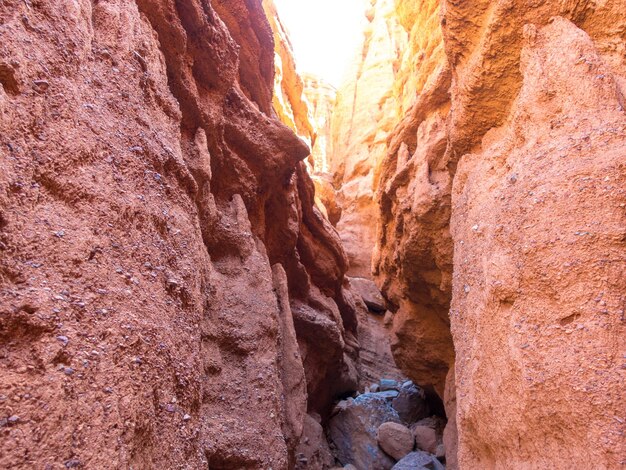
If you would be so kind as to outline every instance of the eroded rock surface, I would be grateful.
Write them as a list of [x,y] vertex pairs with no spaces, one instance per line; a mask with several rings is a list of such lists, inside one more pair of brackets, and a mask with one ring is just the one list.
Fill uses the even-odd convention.
[[[52,2],[4,1],[0,7],[0,368],[1,468],[287,468],[293,464],[307,408],[323,413],[337,392],[356,389],[356,355],[345,348],[346,331],[356,335],[356,313],[343,282],[348,262],[334,229],[314,206],[314,189],[303,162],[310,150],[273,111],[276,29],[272,30],[260,2],[146,0],[97,2],[64,0]],[[292,113],[294,130],[308,132],[300,111]],[[282,64],[283,81],[291,78],[286,59]]]
[[331,130],[332,134],[332,152],[329,158],[330,166],[337,192],[337,199],[342,211],[337,227],[350,261],[349,272],[351,276],[371,278],[371,256],[376,237],[375,221],[377,216],[377,208],[374,196],[378,179],[377,168],[385,153],[387,133],[393,127],[395,114],[395,101],[391,91],[394,81],[394,61],[399,47],[395,43],[398,38],[396,32],[402,29],[393,15],[393,0],[380,0],[368,11],[367,22],[362,43],[343,85],[338,90],[336,103],[332,116]]
[[[603,59],[589,35],[564,18],[556,18],[543,27],[525,26],[521,61],[522,86],[503,126],[486,133],[480,149],[461,158],[454,183],[452,229],[455,246],[455,273],[451,318],[456,350],[457,426],[459,430],[459,461],[462,467],[491,466],[574,468],[587,466],[590,458],[600,468],[617,468],[626,448],[620,436],[624,425],[614,418],[623,412],[624,370],[617,357],[626,345],[623,317],[623,296],[625,291],[624,228],[626,121],[623,105],[623,93],[610,66]],[[490,370],[498,370],[496,381]]]
[[[476,0],[471,2],[401,1],[372,3],[365,43],[376,44],[375,37],[395,43],[396,53],[378,56],[380,63],[367,62],[372,49],[358,56],[362,78],[389,69],[377,88],[347,84],[351,103],[370,103],[369,109],[379,109],[373,120],[362,119],[359,131],[378,130],[381,140],[336,132],[334,140],[353,144],[349,158],[338,160],[338,194],[349,194],[372,171],[379,206],[378,229],[372,261],[376,281],[390,304],[394,355],[403,373],[443,399],[449,419],[444,438],[449,468],[461,467],[524,465],[566,468],[581,466],[582,445],[593,449],[594,462],[609,469],[618,465],[625,446],[616,439],[623,431],[617,397],[624,380],[616,352],[624,347],[621,299],[624,291],[624,240],[623,187],[624,121],[626,61],[624,2],[537,3]],[[350,129],[348,123],[360,116],[342,109],[341,89],[332,129]],[[347,246],[353,243],[345,234],[360,233],[359,222],[343,216],[337,225]],[[522,424],[522,417],[530,408],[533,424]],[[505,369],[504,377],[494,381],[491,371]],[[588,393],[585,407],[577,407],[582,393]],[[553,424],[547,413],[560,414]],[[558,441],[571,443],[556,449]],[[376,108],[368,99],[379,100]]]

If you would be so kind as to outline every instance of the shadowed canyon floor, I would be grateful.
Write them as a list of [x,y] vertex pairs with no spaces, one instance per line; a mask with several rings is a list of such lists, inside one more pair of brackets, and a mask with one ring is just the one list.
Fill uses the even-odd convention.
[[335,89],[313,74],[299,74],[288,31],[272,0],[0,0],[0,469],[354,469],[358,470],[457,469],[621,469],[626,461],[626,0],[523,1],[519,0],[363,0],[365,30],[342,85]]

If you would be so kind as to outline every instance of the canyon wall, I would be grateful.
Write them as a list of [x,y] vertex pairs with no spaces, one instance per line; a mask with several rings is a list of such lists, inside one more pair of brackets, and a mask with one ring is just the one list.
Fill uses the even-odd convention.
[[371,279],[371,255],[376,237],[376,226],[377,208],[374,196],[377,179],[377,168],[384,155],[387,135],[395,121],[395,98],[391,92],[394,81],[394,63],[398,50],[402,47],[396,42],[404,40],[398,32],[402,29],[393,14],[393,0],[382,0],[364,12],[367,21],[362,42],[338,92],[331,125],[332,152],[329,159],[338,204],[341,208],[341,216],[336,225],[349,258],[349,275]]
[[[260,2],[237,0],[195,0],[29,1],[7,0],[0,5],[0,438],[2,468],[288,468],[292,465],[307,411],[325,414],[334,396],[356,388],[356,304],[344,281],[347,259],[335,230],[314,205],[314,186],[304,167],[310,149],[276,116],[274,42],[279,28],[272,29]],[[293,129],[311,138],[311,128],[300,111],[291,114]],[[302,109],[294,85],[285,84],[291,109]],[[283,82],[292,80],[286,55],[282,57]]]
[[315,184],[317,205],[334,227],[341,218],[341,208],[337,200],[336,193],[333,183],[333,175],[330,169],[330,158],[333,153],[332,148],[331,128],[332,116],[336,101],[336,89],[322,79],[311,74],[303,74],[304,88],[303,92],[309,106],[310,116],[315,132],[315,138],[311,150],[309,171]]
[[[393,349],[397,363],[408,376],[444,399],[449,420],[445,435],[448,468],[583,468],[591,461],[600,468],[618,468],[625,452],[623,402],[624,301],[626,264],[625,172],[626,6],[623,1],[594,2],[422,1],[373,1],[367,38],[385,37],[383,62],[367,64],[373,50],[358,56],[358,78],[388,70],[383,79],[360,89],[350,82],[341,88],[333,119],[334,158],[342,197],[349,193],[357,175],[375,175],[366,188],[375,190],[379,207],[377,235],[373,253],[373,272],[393,311]],[[371,211],[354,196],[346,207],[357,207],[356,214],[336,224],[350,253],[350,233],[360,233],[363,220],[371,220]],[[362,120],[358,130],[371,137],[350,140],[354,110],[385,112],[379,120]],[[355,142],[347,157],[341,153],[340,142]],[[367,107],[345,105],[348,94],[353,102],[367,103]],[[389,43],[401,46],[389,56]],[[363,160],[358,172],[349,166]]]
[[624,205],[626,190],[626,115],[624,111],[626,5],[620,1],[537,6],[530,9],[518,1],[513,17],[506,2],[485,2],[482,30],[459,42],[463,19],[476,12],[447,3],[445,35],[448,39],[448,56],[454,71],[448,154],[451,166],[457,164],[453,185],[451,231],[454,242],[454,279],[450,316],[456,353],[455,374],[460,467],[585,468],[591,461],[597,468],[620,468],[625,452],[623,409],[625,374],[622,357],[625,346],[624,297],[626,290],[626,223]]

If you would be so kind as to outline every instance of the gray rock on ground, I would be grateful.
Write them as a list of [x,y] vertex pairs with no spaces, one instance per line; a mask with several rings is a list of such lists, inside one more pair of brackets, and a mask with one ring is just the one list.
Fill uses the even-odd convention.
[[402,421],[406,424],[414,423],[428,416],[429,410],[423,390],[410,381],[405,381],[399,388],[399,396],[393,400],[392,404],[393,408],[397,411]]
[[399,391],[401,386],[396,380],[390,379],[383,379],[385,378],[381,379],[379,384],[380,386],[380,390],[383,391],[391,390],[395,390]]
[[445,470],[445,468],[434,456],[422,451],[414,451],[405,456],[392,467],[392,470]]
[[342,465],[352,464],[359,470],[390,470],[396,461],[390,457],[378,446],[377,435],[378,428],[384,423],[389,422],[401,423],[397,413],[392,407],[389,399],[371,393],[362,395],[354,399],[343,402],[341,407],[335,407],[336,413],[330,420],[327,427],[327,433],[333,454]]

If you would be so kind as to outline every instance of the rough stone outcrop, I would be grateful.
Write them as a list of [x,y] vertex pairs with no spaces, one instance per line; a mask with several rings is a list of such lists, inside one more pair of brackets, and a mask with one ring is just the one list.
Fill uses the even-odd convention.
[[[266,204],[268,241],[268,249],[284,266],[289,278],[291,307],[303,361],[305,366],[310,410],[326,413],[334,395],[357,389],[358,373],[358,350],[347,345],[344,339],[344,328],[348,329],[348,336],[353,339],[357,334],[358,309],[342,278],[347,266],[346,256],[337,233],[329,222],[327,208],[316,195],[316,187],[320,187],[320,176],[309,177],[315,165],[309,153],[307,160],[299,162],[288,198],[280,191]],[[309,101],[312,78],[307,79],[307,86],[297,71],[289,38],[271,0],[264,0],[263,8],[269,19],[275,43],[275,93],[273,103],[279,119],[310,144],[315,144],[325,122],[323,118],[326,95],[321,91],[311,107]],[[295,194],[295,204],[290,195]]]
[[545,26],[525,25],[521,60],[521,87],[502,126],[488,131],[478,149],[460,159],[454,182],[452,232],[455,245],[455,265],[451,319],[457,356],[456,371],[457,415],[460,466],[581,468],[592,464],[600,468],[618,468],[625,452],[623,415],[624,371],[620,356],[626,344],[623,309],[626,279],[624,202],[626,198],[624,89],[618,85],[614,70],[604,61],[591,37],[565,18],[556,17]]
[[[353,214],[368,214],[367,202],[358,208],[355,188],[372,172],[374,181],[362,186],[375,191],[379,207],[378,230],[373,256],[374,277],[394,312],[392,349],[398,365],[409,377],[443,399],[449,419],[444,436],[448,468],[516,466],[571,468],[585,465],[580,459],[591,454],[597,466],[615,468],[625,447],[618,437],[624,430],[618,397],[625,383],[617,352],[623,348],[624,236],[624,91],[626,83],[626,13],[623,2],[538,2],[470,0],[372,2],[365,44],[377,44],[372,38],[381,37],[397,46],[394,54],[379,55],[380,63],[367,62],[373,48],[363,50],[356,82],[341,88],[332,126],[337,190],[343,213],[337,225],[352,262],[350,233],[362,233],[357,217],[344,216],[349,207],[357,207]],[[380,74],[377,86],[363,84],[369,69]],[[379,110],[365,118],[352,110]],[[353,145],[347,152],[335,143]],[[349,134],[353,128],[370,136]],[[504,371],[494,381],[493,370]]]
[[[404,73],[400,74],[399,86],[414,86],[414,101],[389,135],[386,159],[382,161],[378,197],[380,208],[378,240],[374,257],[374,271],[382,291],[395,307],[392,346],[397,363],[413,380],[424,386],[431,387],[443,396],[446,375],[454,356],[448,318],[452,273],[452,244],[448,229],[450,213],[450,177],[444,156],[447,142],[446,123],[449,107],[449,93],[451,74],[443,53],[442,39],[438,23],[439,7],[437,2],[399,2],[397,14],[408,34],[410,47],[403,55]],[[411,62],[417,67],[419,79],[412,78],[408,72]],[[400,97],[398,87],[394,93]]]
[[[345,348],[346,331],[356,332],[356,311],[343,279],[348,263],[336,233],[314,205],[314,189],[303,163],[309,148],[278,120],[273,108],[274,32],[259,2],[234,0],[66,2],[8,1],[0,5],[0,438],[2,468],[286,468],[293,464],[307,406],[323,413],[335,394],[356,388],[354,359]],[[308,130],[295,113],[294,128]]]

